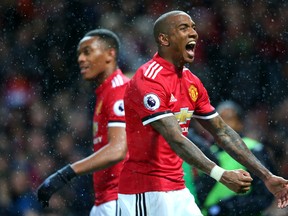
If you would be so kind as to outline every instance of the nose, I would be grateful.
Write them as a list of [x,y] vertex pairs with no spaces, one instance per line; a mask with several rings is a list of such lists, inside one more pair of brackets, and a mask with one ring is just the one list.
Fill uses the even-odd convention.
[[198,38],[198,34],[196,30],[192,27],[191,29],[190,27],[189,36],[190,37],[197,39]]
[[82,53],[81,52],[78,56],[78,63],[80,63],[84,61],[85,61],[85,55]]

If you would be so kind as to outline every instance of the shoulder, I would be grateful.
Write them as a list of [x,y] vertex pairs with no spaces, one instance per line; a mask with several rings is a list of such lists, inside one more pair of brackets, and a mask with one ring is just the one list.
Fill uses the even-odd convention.
[[197,76],[187,68],[185,67],[183,70],[183,75],[188,78],[194,80],[196,82],[202,83],[201,82],[201,80],[197,77],[199,76]]
[[200,79],[201,78],[199,78],[193,73],[189,70],[190,69],[185,68],[183,70],[183,75],[188,83],[192,86],[193,86],[198,89],[196,90],[202,92],[204,91],[205,93],[206,91],[205,87]]
[[125,86],[130,79],[126,76],[124,75],[120,69],[118,69],[114,74],[111,80],[111,88],[115,88],[123,86]]
[[160,78],[163,73],[164,71],[165,73],[165,68],[163,68],[163,66],[156,61],[152,59],[152,60],[143,65],[142,68],[139,68],[142,70],[142,74],[145,79],[150,80],[156,80]]

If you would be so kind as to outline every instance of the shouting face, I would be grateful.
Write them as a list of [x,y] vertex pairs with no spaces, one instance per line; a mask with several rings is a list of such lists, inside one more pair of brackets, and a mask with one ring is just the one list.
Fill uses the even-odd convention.
[[165,50],[165,57],[174,64],[178,66],[182,66],[186,63],[192,63],[194,59],[195,55],[195,50],[196,44],[198,37],[198,35],[195,29],[195,24],[189,15],[183,12],[173,13],[165,17],[161,23],[160,27],[163,33],[159,32],[159,36],[158,43],[160,43],[160,48]]

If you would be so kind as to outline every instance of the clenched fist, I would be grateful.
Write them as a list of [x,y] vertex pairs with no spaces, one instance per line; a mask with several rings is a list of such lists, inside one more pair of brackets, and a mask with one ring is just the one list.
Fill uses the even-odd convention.
[[220,182],[226,186],[231,190],[237,193],[245,193],[250,190],[251,183],[253,179],[251,178],[250,173],[241,169],[240,169],[238,170],[226,170],[223,174],[220,180]]

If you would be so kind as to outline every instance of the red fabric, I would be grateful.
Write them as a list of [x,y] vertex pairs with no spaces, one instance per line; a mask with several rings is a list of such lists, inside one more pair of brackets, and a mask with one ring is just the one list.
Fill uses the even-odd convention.
[[[165,191],[176,190],[184,188],[183,172],[182,167],[182,160],[170,147],[163,137],[158,133],[149,125],[149,121],[155,121],[159,118],[165,117],[174,114],[178,120],[184,135],[187,135],[189,125],[193,112],[197,113],[198,117],[202,115],[206,117],[215,113],[215,109],[211,105],[206,91],[199,79],[186,68],[177,72],[172,64],[166,61],[156,54],[152,60],[141,66],[129,83],[124,97],[126,124],[127,140],[129,152],[129,158],[126,162],[120,178],[119,193],[129,194],[140,193],[147,191]],[[143,123],[148,125],[143,126]]]
[[[127,83],[129,79],[123,75],[121,71],[117,70],[100,86],[96,90],[96,95],[97,101],[95,107],[93,122],[93,136],[94,150],[95,152],[104,146],[108,144],[108,124],[112,122],[118,124],[125,124],[125,119],[124,115],[119,115],[118,110],[118,105],[115,109],[115,104],[117,105],[119,101],[123,100],[124,93]],[[106,202],[118,199],[118,186],[119,176],[123,166],[123,161],[113,166],[97,172],[93,174],[93,180],[95,196],[95,205],[99,205]]]

